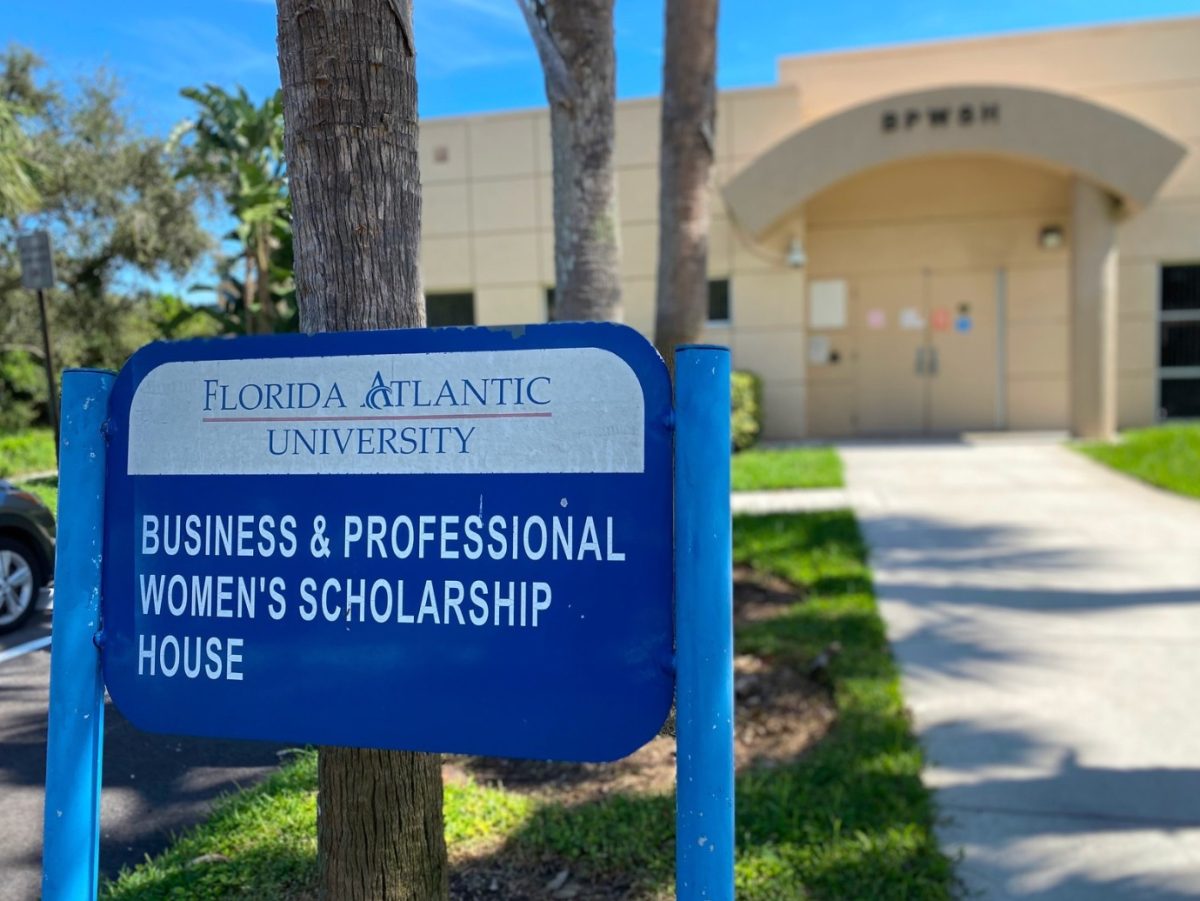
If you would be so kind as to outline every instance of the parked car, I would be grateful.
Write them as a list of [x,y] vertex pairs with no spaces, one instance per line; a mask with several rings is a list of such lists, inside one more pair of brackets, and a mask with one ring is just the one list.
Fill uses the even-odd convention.
[[55,547],[55,516],[39,498],[0,479],[0,634],[14,631],[27,621],[35,612],[40,591],[53,578]]

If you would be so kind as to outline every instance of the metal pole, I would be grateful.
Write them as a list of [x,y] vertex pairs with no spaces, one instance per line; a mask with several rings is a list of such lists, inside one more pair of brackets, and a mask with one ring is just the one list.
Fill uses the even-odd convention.
[[727,347],[683,346],[676,350],[675,524],[677,707],[677,828],[676,833],[677,897],[683,901],[729,901],[733,900],[734,827],[732,564],[730,493],[730,355]]
[[106,449],[103,431],[114,374],[108,371],[73,369],[64,372],[62,439],[53,626],[51,651],[49,725],[45,801],[42,897],[47,901],[93,899],[97,896],[104,699],[100,652],[94,640],[100,628],[100,590]]
[[60,432],[56,383],[51,352],[51,345],[47,312],[44,293],[44,289],[37,289],[37,295],[41,318],[43,345],[43,357],[48,389],[48,409],[54,436],[54,440],[57,463],[60,455]]

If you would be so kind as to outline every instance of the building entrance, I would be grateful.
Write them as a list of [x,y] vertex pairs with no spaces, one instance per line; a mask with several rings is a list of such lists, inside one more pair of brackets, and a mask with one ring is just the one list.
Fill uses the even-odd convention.
[[925,268],[908,272],[862,275],[851,284],[853,315],[858,330],[856,380],[857,431],[862,434],[939,434],[1004,427],[1003,371],[1004,270],[941,270]]

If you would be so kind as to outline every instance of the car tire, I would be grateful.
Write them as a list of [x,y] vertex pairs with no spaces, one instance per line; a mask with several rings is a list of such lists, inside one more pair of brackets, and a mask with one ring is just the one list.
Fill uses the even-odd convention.
[[21,627],[36,612],[40,590],[46,582],[39,562],[34,552],[26,543],[12,537],[0,537],[0,634],[9,633]]

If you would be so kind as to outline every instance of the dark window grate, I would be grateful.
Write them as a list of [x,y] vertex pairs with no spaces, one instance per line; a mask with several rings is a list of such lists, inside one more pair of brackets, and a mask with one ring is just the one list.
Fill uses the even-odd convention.
[[1160,290],[1159,396],[1160,400],[1160,417],[1164,419],[1200,417],[1200,377],[1196,377],[1200,367],[1200,264],[1161,266]]
[[1196,321],[1172,322],[1163,322],[1160,326],[1160,367],[1200,367],[1200,318]]
[[427,323],[429,327],[466,326],[475,324],[474,298],[472,293],[426,294]]
[[1168,265],[1161,268],[1160,292],[1161,296],[1161,309],[1165,311],[1186,310],[1200,310],[1200,264],[1191,264],[1187,265]]
[[1163,419],[1182,418],[1200,418],[1200,378],[1180,378],[1176,379],[1161,379],[1160,384],[1160,414]]
[[724,278],[719,280],[709,280],[708,287],[707,321],[712,322],[727,322],[731,319],[729,280]]

